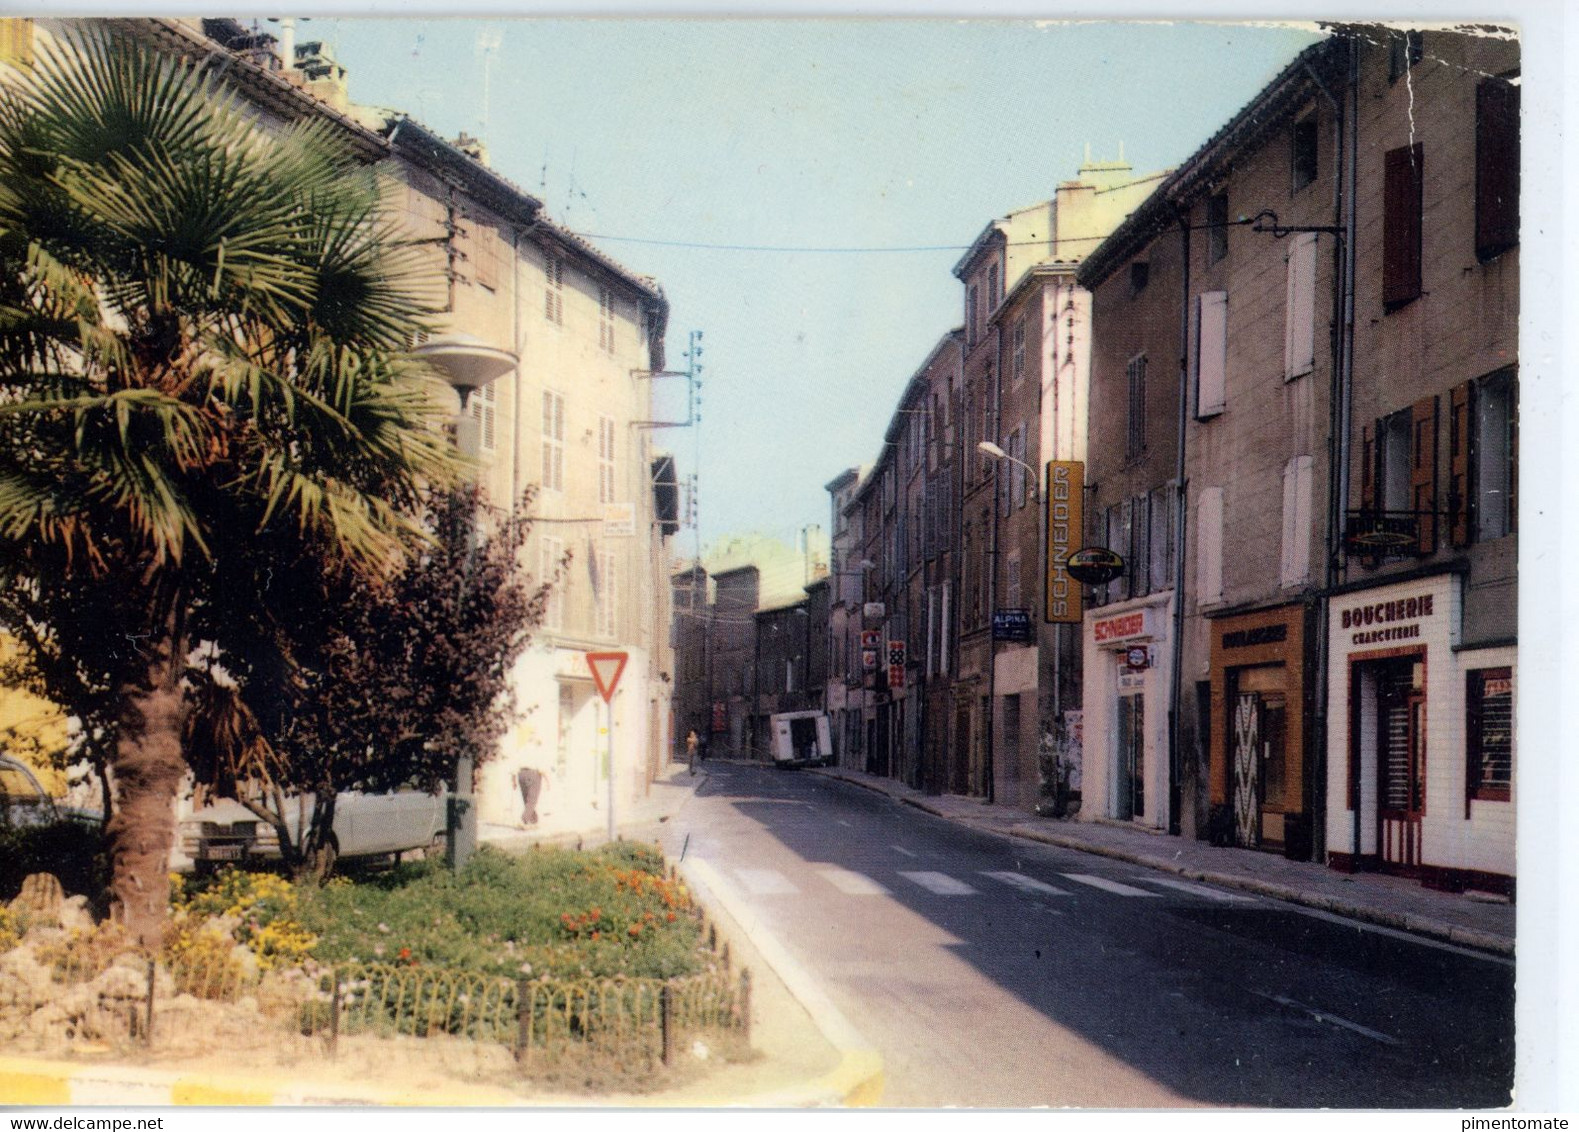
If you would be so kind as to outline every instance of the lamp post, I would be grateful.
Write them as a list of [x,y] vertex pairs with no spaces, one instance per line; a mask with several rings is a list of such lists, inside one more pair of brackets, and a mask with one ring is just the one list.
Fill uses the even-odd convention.
[[[991,441],[983,440],[978,443],[977,449],[987,455],[1019,466],[1027,473],[1033,499],[1037,505],[1038,565],[1038,577],[1046,579],[1045,555],[1046,551],[1045,510],[1042,506],[1043,494],[1038,470],[1019,458],[1011,455]],[[989,639],[989,700],[995,722],[997,710],[995,680],[997,643],[995,636]],[[1055,719],[1060,710],[1058,658],[1061,645],[1058,626],[1054,626],[1053,714]],[[995,482],[992,545],[994,582],[997,568],[998,542],[998,502]],[[1040,686],[1040,630],[1033,630],[1038,647],[1037,682]],[[1038,718],[1038,738],[1041,733],[1041,722]]]

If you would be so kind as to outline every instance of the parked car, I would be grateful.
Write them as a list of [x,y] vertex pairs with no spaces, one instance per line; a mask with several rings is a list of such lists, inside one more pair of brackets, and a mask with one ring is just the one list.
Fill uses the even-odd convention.
[[[445,838],[448,793],[429,794],[414,789],[385,794],[348,792],[337,795],[329,849],[338,860],[396,857],[407,852],[442,850]],[[282,856],[275,827],[235,800],[223,800],[193,812],[181,822],[181,850],[198,868],[227,863],[279,860]],[[294,841],[305,823],[310,823],[316,803],[311,795],[286,799],[285,827]]]

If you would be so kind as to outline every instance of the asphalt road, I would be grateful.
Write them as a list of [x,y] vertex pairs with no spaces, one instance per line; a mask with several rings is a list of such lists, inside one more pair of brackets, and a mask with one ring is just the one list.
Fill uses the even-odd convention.
[[1181,1106],[1454,1108],[1507,1105],[1513,1073],[1513,964],[1503,960],[1078,852],[974,831],[845,783],[770,767],[712,763],[696,796],[666,828],[669,851],[704,858],[886,1059],[885,1106],[1078,1106],[1112,1108]]

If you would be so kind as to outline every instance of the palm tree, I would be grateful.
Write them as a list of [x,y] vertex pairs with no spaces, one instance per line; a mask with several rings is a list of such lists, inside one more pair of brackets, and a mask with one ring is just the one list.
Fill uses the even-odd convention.
[[267,131],[213,69],[171,58],[119,35],[91,30],[43,52],[32,73],[0,95],[0,574],[0,581],[36,597],[34,622],[69,617],[61,587],[113,597],[90,603],[106,623],[87,634],[113,705],[116,731],[110,759],[117,804],[109,825],[112,911],[145,946],[156,945],[166,916],[175,801],[188,764],[182,745],[183,673],[195,645],[223,649],[226,615],[335,570],[355,571],[374,584],[397,568],[420,533],[415,504],[423,484],[451,479],[454,469],[421,368],[403,353],[422,323],[426,288],[415,253],[396,238],[382,210],[379,184],[318,121]]

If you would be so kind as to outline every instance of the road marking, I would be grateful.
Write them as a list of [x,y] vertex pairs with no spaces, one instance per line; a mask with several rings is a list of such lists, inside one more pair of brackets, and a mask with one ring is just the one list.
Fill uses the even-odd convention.
[[1379,925],[1369,923],[1317,909],[1295,904],[1284,904],[1286,910],[1356,930],[1385,936],[1416,945],[1453,953],[1461,956],[1511,968],[1516,966],[1516,961],[1509,957],[1477,950]]
[[752,895],[798,895],[799,889],[780,873],[774,870],[760,869],[734,868],[733,870]]
[[891,845],[890,848],[903,855],[914,858],[917,854],[899,845]]
[[1402,1045],[1400,1040],[1375,1030],[1281,995],[1273,995],[1258,991],[1252,991],[1258,996],[1283,1006],[1307,1013],[1316,1021],[1330,1024],[1346,1029],[1380,1043],[1396,1046]]
[[838,824],[847,828],[852,828],[850,823],[842,819],[835,819]]
[[1222,891],[1191,882],[1170,878],[1165,878],[1148,875],[1138,875],[1133,879],[1166,887],[1219,902],[1232,903],[1255,903],[1254,897],[1241,894]]
[[978,891],[965,883],[943,873],[935,872],[902,872],[899,875],[937,895],[954,896],[976,895]]
[[1156,897],[1158,894],[1093,875],[1087,874],[1063,873],[1062,875],[1068,879],[1122,896],[1131,897]]
[[840,868],[818,869],[819,874],[845,894],[855,896],[880,896],[889,894],[887,889],[863,874]]
[[983,871],[984,875],[1027,892],[1046,895],[1067,896],[1068,892],[1017,872],[1007,871]]

